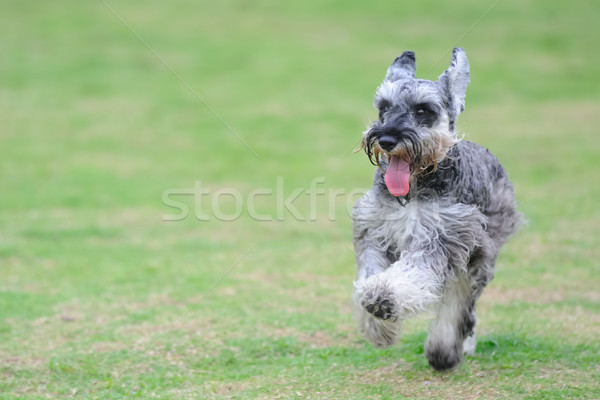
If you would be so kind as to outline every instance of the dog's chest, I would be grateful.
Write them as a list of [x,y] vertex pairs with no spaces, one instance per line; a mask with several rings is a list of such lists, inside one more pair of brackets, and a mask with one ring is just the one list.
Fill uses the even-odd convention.
[[377,236],[375,240],[381,244],[385,249],[389,257],[399,257],[400,253],[411,246],[416,240],[422,242],[423,238],[433,234],[437,229],[441,222],[437,214],[435,204],[416,201],[408,203],[405,207],[393,205],[387,206],[381,208],[379,218],[373,221],[372,232]]

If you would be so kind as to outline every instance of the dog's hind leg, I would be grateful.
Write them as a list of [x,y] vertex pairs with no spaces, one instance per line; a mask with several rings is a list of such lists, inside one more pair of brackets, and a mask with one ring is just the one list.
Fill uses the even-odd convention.
[[487,243],[472,254],[468,266],[469,279],[471,291],[472,306],[470,308],[470,317],[465,317],[465,321],[471,321],[464,332],[463,352],[467,355],[474,355],[476,346],[476,340],[474,328],[476,321],[476,303],[485,288],[494,277],[494,269],[496,260],[498,253],[498,248],[490,240]]

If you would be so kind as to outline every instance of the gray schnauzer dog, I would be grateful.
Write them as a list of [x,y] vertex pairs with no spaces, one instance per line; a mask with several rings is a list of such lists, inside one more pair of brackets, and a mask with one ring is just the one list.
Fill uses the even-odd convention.
[[521,214],[517,211],[512,185],[499,161],[486,149],[474,143],[461,140],[455,131],[456,118],[463,111],[466,89],[470,80],[469,65],[463,48],[454,48],[450,67],[435,82],[416,78],[416,62],[414,52],[406,51],[393,62],[376,93],[374,103],[379,112],[379,120],[372,123],[364,134],[362,146],[373,164],[378,165],[373,186],[355,206],[353,214],[353,235],[358,271],[354,287],[353,301],[360,334],[378,347],[384,348],[395,343],[400,336],[402,321],[432,307],[437,315],[431,326],[425,345],[425,354],[431,366],[437,370],[450,369],[462,361],[464,354],[473,354],[476,346],[474,329],[476,321],[475,302],[494,275],[494,266],[500,248],[517,229],[521,221]]

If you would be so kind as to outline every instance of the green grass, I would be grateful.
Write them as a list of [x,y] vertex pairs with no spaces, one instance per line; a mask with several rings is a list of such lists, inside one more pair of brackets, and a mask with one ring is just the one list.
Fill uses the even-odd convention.
[[[598,304],[600,215],[598,203],[600,57],[597,47],[600,6],[597,2],[521,1],[479,2],[399,2],[377,1],[241,2],[128,1],[107,3],[135,34],[101,1],[29,2],[6,0],[0,6],[0,120],[0,398],[173,399],[403,399],[547,399],[600,398],[600,308]],[[351,154],[367,122],[376,117],[371,98],[389,63],[403,50],[416,50],[420,76],[434,80],[449,64],[449,51],[456,43],[467,50],[473,74],[465,111],[458,124],[467,137],[490,148],[506,166],[515,185],[518,201],[530,223],[506,246],[499,259],[496,278],[480,301],[477,354],[449,374],[431,371],[423,354],[426,318],[408,322],[401,344],[381,352],[356,336],[349,303],[354,275],[348,196],[334,196],[331,191],[370,187],[373,170],[363,154]],[[177,212],[162,203],[163,191],[194,187],[196,181],[211,192],[198,207],[191,196],[172,196],[191,210],[187,219],[168,222],[162,219]],[[219,190],[235,190],[244,202],[238,219],[219,221],[211,204]],[[278,209],[278,196],[285,198],[323,176],[315,208],[304,192],[291,204],[305,220],[297,221],[289,208]],[[232,196],[222,195],[216,205],[225,217],[237,214]],[[251,217],[249,197],[255,212],[273,219],[261,222]],[[208,214],[208,222],[193,217],[194,210]]]

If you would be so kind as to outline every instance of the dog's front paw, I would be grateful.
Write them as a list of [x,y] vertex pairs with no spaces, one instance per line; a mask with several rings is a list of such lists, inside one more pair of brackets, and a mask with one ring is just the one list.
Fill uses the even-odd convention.
[[391,295],[381,290],[372,290],[365,293],[363,298],[361,304],[367,311],[374,316],[383,320],[388,320],[394,323],[398,318],[397,311],[397,307],[394,302]]
[[372,276],[365,280],[358,281],[354,283],[353,303],[359,332],[361,336],[380,348],[385,348],[396,343],[401,335],[401,319],[398,312],[399,308],[398,303],[393,292],[388,284],[378,276]]
[[397,314],[397,305],[389,295],[385,287],[378,283],[372,280],[369,285],[364,285],[364,282],[355,285],[355,292],[353,296],[353,303],[355,306],[355,314],[360,335],[375,345],[380,348],[385,348],[396,343],[401,334],[401,321]]

